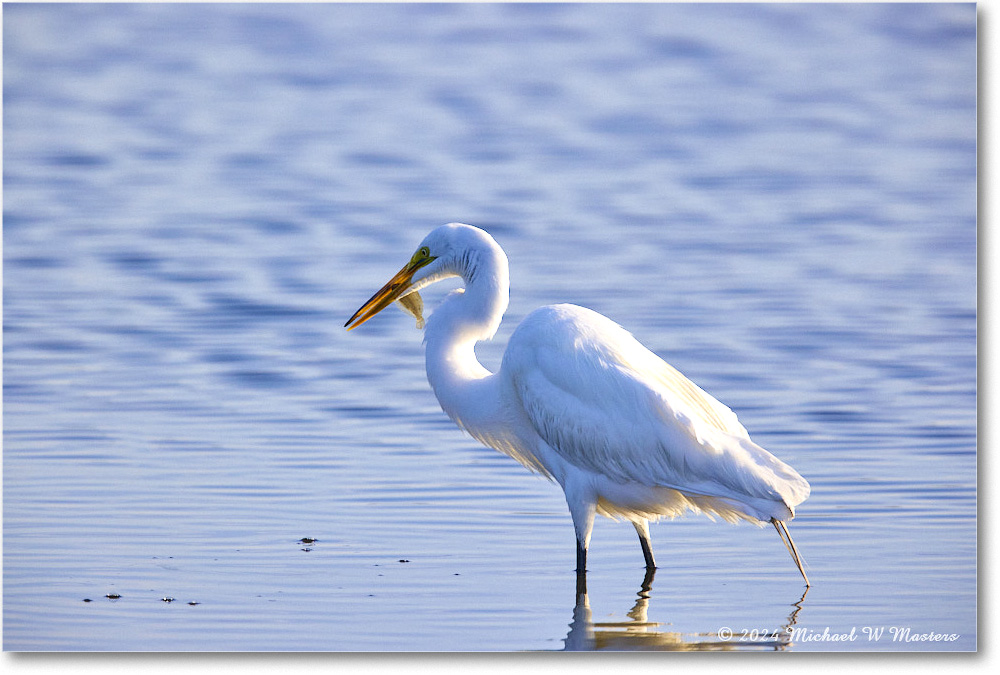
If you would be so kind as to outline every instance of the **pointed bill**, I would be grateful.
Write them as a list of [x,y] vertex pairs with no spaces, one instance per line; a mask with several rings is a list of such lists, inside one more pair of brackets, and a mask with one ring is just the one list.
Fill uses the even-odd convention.
[[427,255],[422,251],[417,254],[378,291],[363,305],[355,313],[344,325],[348,330],[352,330],[364,323],[387,307],[402,296],[412,285],[411,280],[416,271],[433,261],[435,257]]

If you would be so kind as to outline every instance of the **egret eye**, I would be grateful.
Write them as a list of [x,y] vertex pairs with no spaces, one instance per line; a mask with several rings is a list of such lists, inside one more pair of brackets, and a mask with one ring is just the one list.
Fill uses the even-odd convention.
[[420,257],[424,258],[429,257],[430,253],[429,252],[429,248],[425,246],[419,249],[418,253]]

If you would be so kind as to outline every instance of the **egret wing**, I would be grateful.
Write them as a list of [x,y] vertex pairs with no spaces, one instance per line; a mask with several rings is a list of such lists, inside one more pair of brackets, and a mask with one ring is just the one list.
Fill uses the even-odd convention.
[[503,363],[527,417],[540,437],[569,463],[617,482],[669,487],[689,494],[724,498],[745,504],[784,503],[790,511],[808,496],[808,485],[792,468],[752,442],[735,414],[639,343],[624,329],[600,314],[568,304],[543,308],[528,316],[512,337]]

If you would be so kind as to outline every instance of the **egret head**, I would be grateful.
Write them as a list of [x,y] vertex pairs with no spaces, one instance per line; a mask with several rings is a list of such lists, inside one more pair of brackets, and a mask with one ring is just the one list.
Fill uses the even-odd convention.
[[423,322],[420,312],[422,304],[416,291],[445,278],[460,276],[464,278],[467,284],[471,283],[479,270],[479,263],[485,251],[502,256],[506,275],[506,257],[491,236],[481,229],[458,223],[451,223],[435,229],[426,236],[408,262],[348,320],[345,326],[350,330],[364,323],[398,299],[405,310],[417,317],[419,327]]

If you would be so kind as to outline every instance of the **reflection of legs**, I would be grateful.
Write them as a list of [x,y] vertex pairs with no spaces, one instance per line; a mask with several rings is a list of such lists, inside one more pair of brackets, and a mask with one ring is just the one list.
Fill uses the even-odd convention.
[[652,551],[647,519],[639,521],[632,521],[639,537],[647,569],[655,569],[656,566]]
[[784,522],[776,519],[772,517],[771,521],[797,566],[808,588],[810,583],[804,569],[803,564],[796,547],[790,535]]
[[[648,621],[647,611],[653,582],[656,570],[655,567],[647,567],[641,587],[637,595],[637,600],[632,609],[627,614],[628,617],[639,624],[646,624]],[[654,626],[659,624],[649,624]]]
[[646,568],[644,579],[642,583],[639,595],[642,596],[648,597],[649,593],[651,590],[656,571],[655,567],[651,568]]

